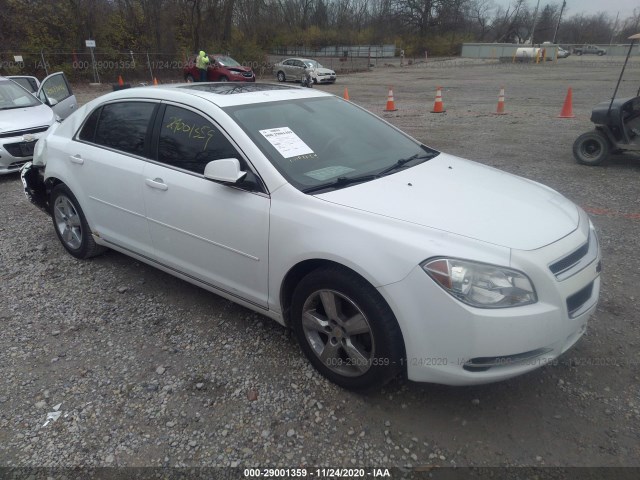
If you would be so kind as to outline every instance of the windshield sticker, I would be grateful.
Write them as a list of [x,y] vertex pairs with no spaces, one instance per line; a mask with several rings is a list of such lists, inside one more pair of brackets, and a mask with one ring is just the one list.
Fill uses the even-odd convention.
[[281,127],[263,130],[259,131],[283,157],[288,159],[293,157],[297,157],[303,155],[314,154],[313,150],[288,127]]
[[305,175],[314,179],[321,181],[325,181],[329,179],[337,177],[351,172],[356,169],[343,166],[331,166],[305,173]]

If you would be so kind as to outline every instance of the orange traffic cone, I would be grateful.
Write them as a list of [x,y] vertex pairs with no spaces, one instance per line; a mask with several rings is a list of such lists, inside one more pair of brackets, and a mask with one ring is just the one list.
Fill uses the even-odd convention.
[[153,85],[156,86],[158,85],[158,81],[156,77],[154,77]]
[[436,96],[433,109],[430,113],[444,113],[445,111],[442,99],[442,93],[441,91],[442,87],[438,86],[437,89]]
[[347,87],[345,87],[343,97],[346,100],[350,100],[350,99]]
[[569,87],[561,112],[558,118],[575,118],[572,109],[572,89],[573,88]]
[[393,93],[392,87],[390,87],[388,93],[388,97],[385,110],[383,111],[397,111],[397,109],[395,106],[394,98]]
[[118,84],[119,86],[123,86],[124,84],[123,79],[121,75],[119,75],[118,78]]
[[507,113],[504,111],[505,101],[504,87],[501,87],[500,91],[499,92],[499,98],[497,108],[495,114],[499,115],[503,115]]

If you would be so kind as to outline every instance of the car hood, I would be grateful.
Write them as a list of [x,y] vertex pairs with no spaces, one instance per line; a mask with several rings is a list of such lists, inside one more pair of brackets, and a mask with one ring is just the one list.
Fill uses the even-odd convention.
[[579,212],[577,206],[555,191],[543,185],[484,165],[445,154],[440,155],[422,164],[376,180],[318,195],[323,200],[367,212],[448,232],[505,247],[522,250],[533,250],[554,242],[574,231],[579,225]]
[[45,126],[50,126],[55,120],[55,115],[52,109],[46,105],[42,104],[36,106],[19,108],[7,110],[0,110],[0,133],[22,130]]
[[245,72],[250,72],[253,70],[249,67],[243,66],[226,66],[222,67],[230,71]]

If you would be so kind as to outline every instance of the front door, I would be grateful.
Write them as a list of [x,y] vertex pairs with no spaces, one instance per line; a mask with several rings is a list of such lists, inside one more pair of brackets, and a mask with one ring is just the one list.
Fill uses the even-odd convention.
[[64,119],[77,109],[77,101],[63,72],[59,72],[48,76],[42,82],[38,91],[37,96],[42,102],[50,106],[61,119]]
[[[150,231],[158,262],[234,296],[267,308],[268,240],[270,199],[260,187],[245,189],[213,182],[203,177],[204,167],[210,160],[237,157],[245,171],[248,167],[244,159],[223,133],[209,120],[197,112],[173,105],[167,105],[160,125],[157,154],[157,162],[148,162],[144,168],[144,199]],[[248,179],[256,178],[251,171]]]

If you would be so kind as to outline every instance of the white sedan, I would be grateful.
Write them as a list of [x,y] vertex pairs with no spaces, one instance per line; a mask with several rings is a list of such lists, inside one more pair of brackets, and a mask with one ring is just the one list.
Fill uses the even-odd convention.
[[122,90],[92,100],[62,124],[55,124],[37,144],[34,161],[21,171],[28,197],[49,212],[62,246],[76,258],[89,258],[110,247],[269,317],[293,330],[308,360],[327,378],[348,389],[376,388],[400,373],[412,380],[453,385],[478,384],[506,379],[542,366],[562,354],[581,337],[597,304],[600,285],[600,253],[595,231],[585,212],[555,191],[534,182],[431,149],[354,104],[324,92],[281,85],[220,83],[172,85]]

